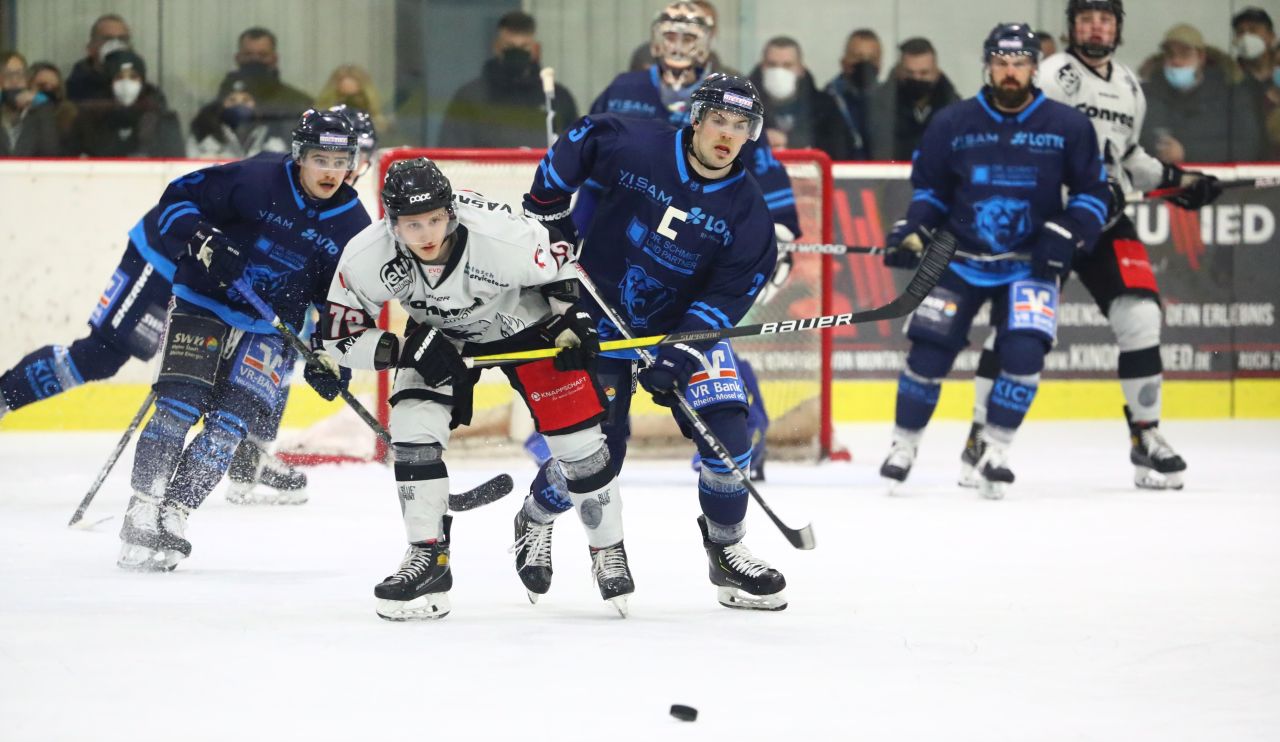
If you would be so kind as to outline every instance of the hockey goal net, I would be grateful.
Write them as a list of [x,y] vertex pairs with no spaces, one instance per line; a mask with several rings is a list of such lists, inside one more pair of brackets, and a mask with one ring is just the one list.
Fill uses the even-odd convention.
[[[754,368],[770,420],[767,437],[771,457],[817,460],[833,455],[830,336],[822,331],[735,339],[734,350]],[[398,160],[427,157],[437,162],[456,189],[467,189],[518,208],[543,152],[535,150],[473,150],[400,148],[380,152],[377,184],[382,182],[390,165]],[[533,428],[528,414],[498,369],[485,370],[476,389],[473,425],[455,430],[450,446],[452,455],[508,455],[515,454]],[[775,152],[790,176],[805,241],[831,243],[832,165],[824,153],[812,149]],[[354,459],[385,459],[385,450],[348,409],[298,435],[281,438],[281,453],[301,463]],[[756,323],[830,313],[830,257],[796,254],[789,279],[773,301],[755,306],[743,322]],[[653,404],[643,392],[633,399],[631,456],[688,456],[693,449],[682,437],[668,410]],[[351,391],[373,409],[385,426],[389,416],[390,374],[356,374]],[[383,310],[381,326],[401,332],[406,318],[397,305]]]

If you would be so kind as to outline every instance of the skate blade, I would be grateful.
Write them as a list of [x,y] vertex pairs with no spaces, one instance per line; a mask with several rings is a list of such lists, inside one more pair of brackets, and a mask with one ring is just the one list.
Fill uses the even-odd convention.
[[435,620],[443,618],[450,613],[451,608],[447,593],[425,594],[409,601],[402,601],[378,599],[375,609],[379,617],[385,620],[399,622],[421,620]]
[[609,599],[605,602],[609,602],[622,618],[627,618],[629,612],[628,599],[628,595],[621,595]]
[[976,470],[973,466],[966,464],[962,464],[962,469],[961,474],[957,482],[958,486],[971,489],[978,488],[980,478]]
[[538,599],[542,596],[541,595],[530,590],[526,590],[526,594],[528,599],[530,603],[535,605],[538,603]]
[[1179,490],[1183,488],[1183,472],[1172,472],[1163,474],[1147,467],[1136,467],[1134,483],[1138,488],[1156,490]]
[[235,487],[227,491],[225,498],[229,504],[245,506],[276,506],[280,505],[293,506],[304,504],[308,502],[308,495],[305,489],[299,490],[264,493],[260,493],[252,489],[248,490],[240,490]]
[[97,526],[101,525],[115,518],[109,515],[92,521],[83,519],[80,520],[70,527],[76,530],[91,531],[95,530]]
[[986,499],[995,501],[1004,499],[1006,493],[1007,483],[1001,482],[995,482],[980,478],[978,485],[979,493]]
[[138,572],[166,572],[173,571],[181,557],[171,559],[168,552],[139,545],[124,543],[117,561],[117,566],[122,569]]
[[881,476],[882,480],[885,486],[885,491],[888,496],[896,496],[902,493],[902,489],[905,483],[905,480],[898,480],[893,478]]
[[778,611],[784,610],[788,606],[784,591],[769,595],[758,596],[745,593],[735,587],[718,587],[718,602],[722,605],[729,608],[751,610]]

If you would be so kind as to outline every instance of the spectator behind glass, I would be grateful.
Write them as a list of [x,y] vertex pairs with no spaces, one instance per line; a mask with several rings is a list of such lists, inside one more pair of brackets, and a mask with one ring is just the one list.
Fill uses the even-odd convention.
[[1265,149],[1262,135],[1260,107],[1256,92],[1231,80],[1231,60],[1220,50],[1207,48],[1199,31],[1187,24],[1178,24],[1169,29],[1164,38],[1159,57],[1143,66],[1152,70],[1143,85],[1148,107],[1140,144],[1158,158],[1171,163],[1212,163],[1261,160]]
[[121,16],[113,13],[100,16],[92,25],[86,49],[87,56],[76,63],[66,81],[67,98],[78,104],[85,101],[98,101],[105,107],[110,107],[113,96],[111,80],[105,69],[105,57],[113,51],[131,49],[131,36],[129,27]]
[[255,98],[258,119],[270,127],[274,136],[288,137],[301,113],[312,106],[312,100],[309,95],[283,82],[280,77],[277,39],[274,33],[265,28],[255,26],[243,31],[238,38],[237,52],[234,58],[238,68],[227,74],[219,88],[221,90],[229,87],[231,78],[236,77],[246,82],[248,92]]
[[779,36],[769,40],[763,49],[761,62],[750,72],[750,79],[762,93],[765,112],[764,125],[770,147],[775,149],[790,148],[794,149],[815,147],[822,150],[835,160],[847,160],[853,157],[854,145],[832,97],[818,90],[810,73],[803,64],[802,51],[797,41],[791,37]]
[[384,137],[389,137],[389,123],[383,112],[381,95],[373,83],[371,75],[361,66],[348,64],[339,66],[334,70],[316,98],[315,105],[316,109],[328,109],[340,104],[368,113],[372,119],[375,129]]
[[104,68],[112,82],[113,100],[109,107],[82,108],[74,124],[71,139],[71,153],[94,157],[183,157],[185,152],[180,125],[175,114],[166,108],[163,96],[156,87],[146,82],[146,64],[134,51],[122,50],[107,54]]
[[25,58],[16,51],[0,52],[0,156],[25,157],[49,157],[62,155],[62,150],[55,120],[55,109],[43,93],[29,88]]
[[1040,43],[1041,53],[1041,60],[1055,54],[1058,50],[1056,41],[1051,33],[1044,31],[1038,31],[1034,33]]
[[[658,61],[654,55],[651,41],[642,42],[633,52],[628,67],[628,71],[641,71],[646,70]],[[692,0],[692,4],[698,6],[711,18],[709,45],[714,46],[716,31],[718,27],[719,17],[716,9],[712,3],[706,0]],[[724,66],[717,53],[712,48],[705,63],[707,71],[721,72],[732,75],[739,76],[738,72]]]
[[928,123],[937,112],[960,98],[951,82],[939,69],[935,49],[926,38],[916,37],[904,41],[899,47],[900,57],[890,77],[872,93],[870,116],[870,150],[873,159],[908,161],[916,149]]
[[66,89],[59,69],[52,62],[41,61],[32,63],[28,70],[28,81],[30,89],[44,94],[55,110],[55,118],[62,148],[66,150],[78,110],[76,105],[67,99]]
[[878,36],[871,29],[861,28],[853,31],[848,38],[840,62],[841,72],[827,84],[825,91],[834,99],[853,145],[852,159],[868,159],[870,152],[868,145],[869,122],[868,117],[870,95],[876,87],[882,60],[882,48]]
[[1236,60],[1245,74],[1241,84],[1252,92],[1259,102],[1263,128],[1266,141],[1266,159],[1273,160],[1280,158],[1280,67],[1277,62],[1276,38],[1272,19],[1266,11],[1256,7],[1247,7],[1232,18],[1233,44]]
[[279,136],[256,115],[256,101],[248,89],[248,83],[238,75],[231,75],[224,80],[217,99],[201,108],[193,119],[186,143],[186,157],[206,159],[243,159],[264,151],[275,152],[289,151],[291,142]]
[[[445,112],[438,143],[442,147],[527,147],[542,148],[547,146],[545,97],[540,82],[540,47],[536,40],[536,24],[533,17],[521,11],[512,11],[501,17],[492,46],[494,57],[485,62],[480,77],[463,85],[454,95]],[[576,102],[567,89],[556,83],[553,104],[554,113],[553,128],[558,133],[578,117]]]

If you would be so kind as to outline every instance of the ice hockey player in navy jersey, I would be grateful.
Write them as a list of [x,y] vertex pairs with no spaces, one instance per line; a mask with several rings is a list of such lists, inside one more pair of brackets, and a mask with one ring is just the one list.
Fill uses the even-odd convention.
[[[289,326],[300,329],[311,306],[323,306],[343,244],[371,222],[352,187],[342,182],[357,161],[358,137],[347,117],[339,112],[307,110],[294,128],[291,154],[264,153],[248,160],[198,170],[170,183],[159,202],[129,234],[141,257],[171,277],[174,297],[158,377],[156,411],[139,436],[132,475],[133,494],[120,533],[123,544],[118,563],[123,569],[170,570],[192,550],[184,535],[187,515],[201,504],[229,466],[232,455],[259,417],[274,414],[294,355],[269,322],[259,317],[231,284],[243,277]],[[308,369],[307,379],[324,397],[334,398],[343,382],[329,373]],[[203,430],[186,446],[186,433],[203,417]]]
[[[603,114],[584,117],[544,156],[525,201],[526,212],[564,231],[570,218],[570,196],[589,179],[605,186],[583,241],[580,262],[607,301],[636,332],[651,334],[733,326],[743,317],[775,267],[777,251],[771,218],[759,186],[739,157],[744,143],[759,136],[764,109],[753,86],[746,79],[718,74],[708,78],[692,96],[691,125],[675,130],[665,123]],[[785,607],[784,578],[742,545],[748,494],[727,465],[698,440],[702,461],[698,490],[703,515],[698,520],[720,602],[728,607],[776,610]],[[639,382],[661,406],[675,407],[681,393],[692,403],[743,469],[750,467],[751,445],[746,426],[747,404],[727,341],[662,347],[653,366],[639,370]],[[626,421],[632,395],[633,360],[601,357],[596,368],[602,387],[613,393],[604,427],[613,463],[620,469],[626,453]],[[571,507],[546,480],[548,469],[544,466],[522,510],[529,529],[550,529],[555,515]],[[596,318],[601,339],[618,338],[619,331],[603,318],[592,301],[582,303]],[[523,580],[527,571],[551,577],[549,550],[536,565],[516,563]],[[693,437],[681,415],[676,415],[687,437]]]
[[896,224],[887,244],[900,248],[885,255],[888,264],[909,268],[934,230],[946,229],[958,238],[957,258],[910,319],[906,332],[912,344],[899,382],[893,443],[880,473],[894,485],[907,479],[919,441],[937,403],[942,380],[965,344],[974,315],[989,299],[1001,371],[992,390],[976,468],[983,496],[1000,499],[1014,478],[1007,461],[1009,447],[1035,395],[1045,356],[1055,339],[1058,290],[1077,253],[1091,249],[1107,217],[1110,196],[1094,130],[1085,114],[1049,99],[1032,84],[1039,59],[1039,41],[1027,24],[997,25],[983,44],[987,84],[975,97],[948,107],[931,121],[912,163],[913,198],[905,219]]

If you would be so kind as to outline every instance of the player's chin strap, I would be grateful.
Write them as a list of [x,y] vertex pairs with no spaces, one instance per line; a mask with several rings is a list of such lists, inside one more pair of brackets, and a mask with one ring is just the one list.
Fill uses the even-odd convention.
[[[753,485],[748,476],[737,464],[724,445],[688,401],[681,390],[675,395],[680,409],[687,421],[697,434],[712,450],[719,459],[731,468],[733,475],[748,492],[788,541],[796,549],[811,550],[816,545],[811,524],[798,529],[790,528],[774,513]],[[624,337],[633,338],[633,333],[623,319],[600,294],[596,286],[580,263],[575,263],[581,287],[591,295],[608,319]],[[641,361],[645,366],[651,366],[656,361],[648,351],[642,348],[638,350]]]

